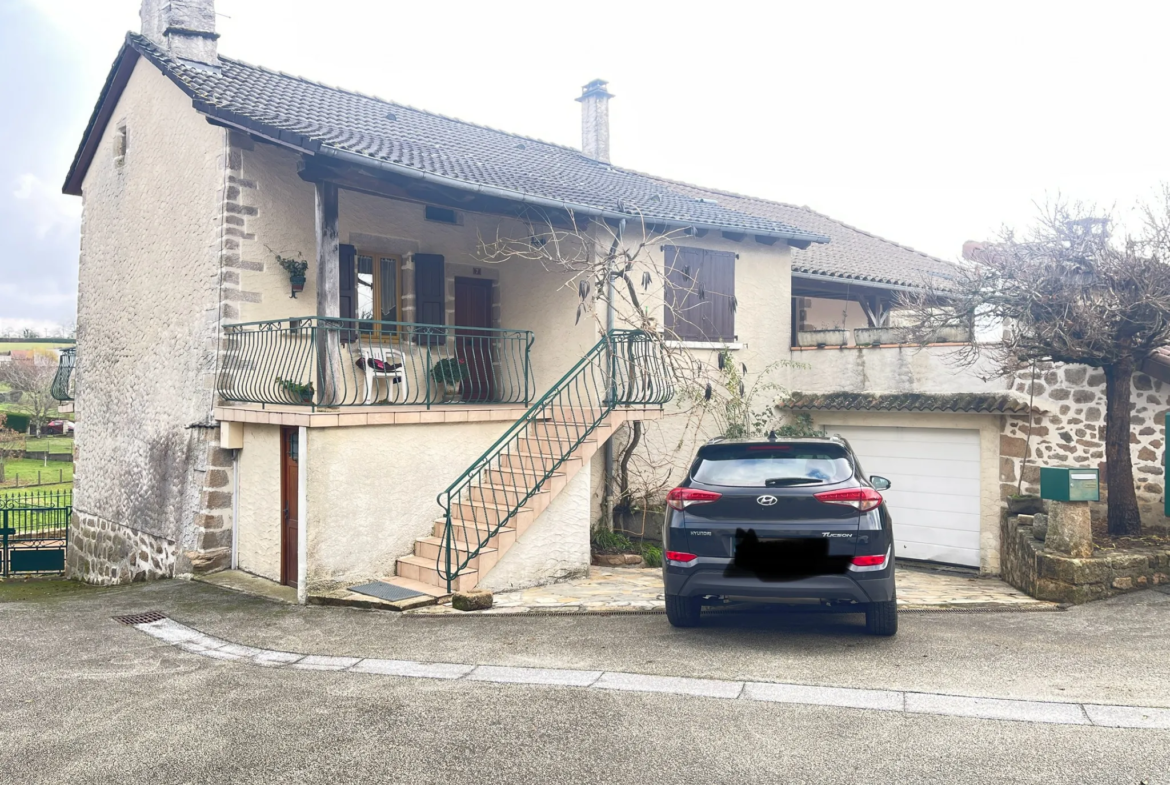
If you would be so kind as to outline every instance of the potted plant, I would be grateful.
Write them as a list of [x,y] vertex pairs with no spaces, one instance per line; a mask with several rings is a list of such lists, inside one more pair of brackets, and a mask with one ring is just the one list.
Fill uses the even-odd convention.
[[289,274],[291,289],[291,297],[296,298],[297,293],[302,292],[305,286],[308,262],[299,258],[287,257],[275,253],[275,257],[280,266]]
[[442,388],[444,401],[453,400],[460,396],[462,382],[466,380],[469,375],[466,361],[461,358],[448,358],[439,361],[434,364],[431,370],[432,377]]
[[276,381],[279,387],[291,398],[294,403],[312,404],[314,397],[314,389],[311,381],[303,384],[287,379],[277,377]]

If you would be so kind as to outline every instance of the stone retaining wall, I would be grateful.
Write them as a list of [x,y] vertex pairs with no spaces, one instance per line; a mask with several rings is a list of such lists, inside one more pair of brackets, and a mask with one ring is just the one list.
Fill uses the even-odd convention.
[[1037,599],[1078,604],[1160,584],[1170,584],[1170,549],[1152,549],[1108,551],[1096,550],[1092,558],[1078,559],[1053,552],[1034,537],[1031,524],[1021,524],[1020,517],[1004,515],[1001,542],[1001,561],[1002,579]]
[[91,515],[75,512],[71,524],[67,560],[68,574],[84,578],[89,583],[108,585],[172,577],[175,563],[176,545],[174,541],[149,534]]

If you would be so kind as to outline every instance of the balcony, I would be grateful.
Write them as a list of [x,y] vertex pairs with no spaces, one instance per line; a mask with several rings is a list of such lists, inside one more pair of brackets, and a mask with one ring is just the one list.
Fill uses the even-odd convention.
[[68,402],[74,400],[72,380],[72,374],[76,359],[76,346],[61,350],[58,367],[50,389],[51,397],[60,402]]
[[530,360],[533,332],[522,330],[312,317],[306,317],[226,325],[216,388],[219,398],[230,404],[260,404],[262,408],[272,407],[311,411],[344,407],[385,407],[484,406],[496,404],[529,405],[534,389]]
[[925,342],[912,339],[909,329],[895,327],[858,327],[851,329],[801,330],[794,333],[793,349],[798,350],[883,347],[898,347],[916,345],[941,345],[970,344],[974,339],[973,330],[963,327],[953,327],[941,328]]

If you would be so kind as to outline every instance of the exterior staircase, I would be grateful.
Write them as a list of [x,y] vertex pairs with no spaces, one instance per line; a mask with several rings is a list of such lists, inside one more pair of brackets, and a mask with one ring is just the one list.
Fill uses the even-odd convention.
[[661,418],[663,405],[674,395],[669,374],[657,340],[637,331],[611,331],[519,419],[502,437],[437,498],[443,514],[435,520],[430,536],[416,539],[413,554],[398,559],[393,583],[435,596],[474,588],[543,512],[620,425],[630,421]]

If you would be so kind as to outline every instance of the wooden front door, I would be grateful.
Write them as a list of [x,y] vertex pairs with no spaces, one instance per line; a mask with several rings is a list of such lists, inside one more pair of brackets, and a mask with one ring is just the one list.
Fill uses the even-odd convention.
[[299,468],[298,464],[299,450],[299,429],[295,427],[281,427],[281,584],[297,586],[298,578],[298,523],[299,517],[298,502]]
[[468,377],[463,385],[462,400],[466,402],[489,402],[494,400],[493,336],[490,331],[464,328],[490,328],[492,324],[492,280],[456,277],[455,282],[455,323],[460,329],[455,332],[456,357],[467,365]]

